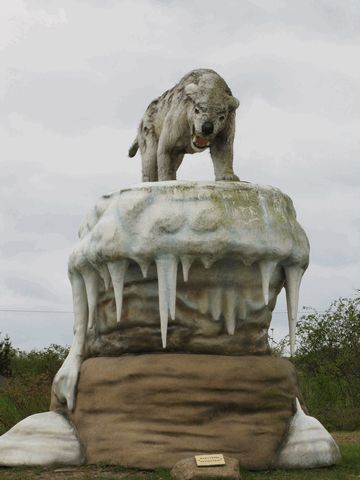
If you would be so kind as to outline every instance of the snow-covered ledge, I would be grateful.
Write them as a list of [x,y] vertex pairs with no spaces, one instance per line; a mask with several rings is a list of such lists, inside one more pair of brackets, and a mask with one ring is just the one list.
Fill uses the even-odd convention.
[[[300,281],[308,264],[309,244],[306,235],[298,223],[291,199],[277,188],[241,182],[161,182],[140,184],[103,196],[87,216],[79,231],[80,240],[69,259],[69,277],[72,285],[75,317],[73,345],[67,359],[55,378],[53,391],[58,400],[73,410],[79,369],[84,358],[101,354],[116,355],[131,352],[155,351],[162,348],[168,351],[188,351],[192,353],[244,354],[268,353],[267,333],[278,293],[285,286],[287,298],[291,346],[294,350],[296,318]],[[182,277],[178,271],[178,265],[182,265]]]

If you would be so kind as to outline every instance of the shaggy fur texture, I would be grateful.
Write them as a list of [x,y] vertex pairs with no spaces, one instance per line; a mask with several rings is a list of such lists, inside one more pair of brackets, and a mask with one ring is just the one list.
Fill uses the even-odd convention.
[[233,145],[235,129],[235,112],[240,102],[234,97],[226,83],[215,71],[207,69],[199,69],[192,71],[186,75],[172,88],[150,103],[141,121],[137,136],[129,150],[129,156],[133,158],[139,147],[142,158],[142,178],[143,182],[156,181],[175,180],[177,171],[186,153],[194,154],[209,148],[214,167],[216,180],[235,181],[240,179],[233,173]]

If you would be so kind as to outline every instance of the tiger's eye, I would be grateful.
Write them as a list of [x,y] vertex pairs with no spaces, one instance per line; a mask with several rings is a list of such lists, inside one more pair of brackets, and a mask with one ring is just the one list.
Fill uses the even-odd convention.
[[219,118],[220,121],[223,121],[225,118],[224,114],[223,116],[222,114]]
[[195,107],[194,112],[195,110],[195,114],[199,114],[200,113],[198,108]]

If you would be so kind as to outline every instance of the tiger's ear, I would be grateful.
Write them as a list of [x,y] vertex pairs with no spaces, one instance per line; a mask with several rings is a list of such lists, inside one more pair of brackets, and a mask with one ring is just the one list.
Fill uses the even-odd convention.
[[233,96],[229,96],[228,101],[228,108],[230,112],[233,111],[234,111],[239,107],[240,103],[240,102],[237,98]]
[[191,97],[197,93],[198,91],[198,85],[192,83],[185,86],[185,90],[184,90],[186,95],[190,97]]

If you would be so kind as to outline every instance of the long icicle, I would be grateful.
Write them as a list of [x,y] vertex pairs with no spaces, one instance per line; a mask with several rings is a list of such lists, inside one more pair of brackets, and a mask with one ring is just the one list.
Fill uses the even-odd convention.
[[88,320],[88,309],[87,296],[86,289],[83,277],[76,271],[70,271],[69,274],[69,279],[71,284],[72,290],[73,303],[74,319],[74,335],[77,336],[79,329],[84,329],[83,331],[84,337],[86,331]]
[[302,276],[304,272],[303,268],[297,265],[291,265],[287,266],[284,266],[285,278],[286,279],[285,284],[288,318],[289,325],[290,347],[290,351],[292,357],[295,352],[295,340],[296,332],[297,316],[299,296],[299,292],[301,280]]
[[116,306],[116,313],[117,323],[119,323],[121,319],[123,298],[123,293],[125,274],[129,264],[128,260],[125,259],[114,262],[109,262],[108,267],[112,281],[114,289],[115,302]]
[[106,264],[104,262],[99,268],[99,273],[101,277],[104,282],[105,288],[105,290],[108,290],[110,287],[111,283],[111,279],[109,271]]
[[[80,367],[84,352],[85,341],[88,322],[88,306],[86,289],[83,277],[77,271],[69,272],[69,279],[71,284],[73,301],[74,323],[74,336],[71,348],[71,356],[70,353],[64,363],[68,361],[72,362],[71,371],[79,373]],[[75,404],[77,378],[76,376],[76,381],[69,384],[60,382],[63,384],[58,385],[62,395],[66,400],[69,411],[73,411]],[[56,375],[54,381],[56,383]]]
[[234,290],[225,290],[225,296],[224,301],[225,305],[224,311],[225,323],[228,335],[234,335],[235,331],[236,323],[236,294]]
[[169,270],[169,279],[168,283],[169,293],[169,306],[170,316],[172,320],[175,320],[176,310],[176,294],[177,278],[178,260],[173,255],[169,260],[168,266]]
[[166,348],[167,336],[168,317],[170,313],[172,319],[175,319],[176,293],[177,268],[178,262],[175,256],[169,254],[161,256],[156,259],[156,263],[158,279],[159,300],[160,320],[162,344],[163,348]]
[[92,330],[96,328],[99,290],[100,277],[96,270],[92,266],[88,265],[80,271],[84,281],[87,295],[89,314],[88,329]]
[[276,267],[277,263],[273,261],[268,261],[264,260],[259,263],[260,273],[261,271],[262,288],[264,299],[265,305],[268,305],[269,299],[269,287],[272,275]]

